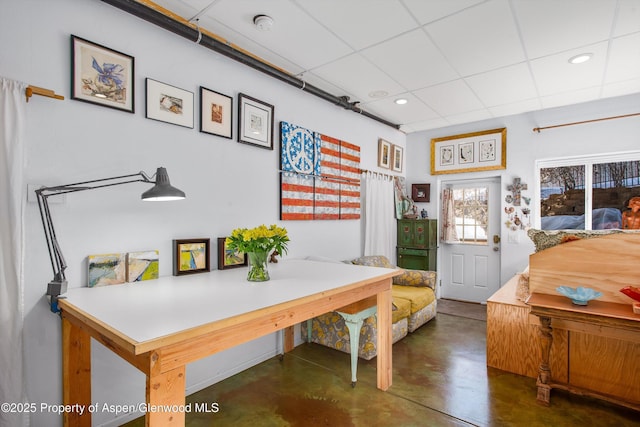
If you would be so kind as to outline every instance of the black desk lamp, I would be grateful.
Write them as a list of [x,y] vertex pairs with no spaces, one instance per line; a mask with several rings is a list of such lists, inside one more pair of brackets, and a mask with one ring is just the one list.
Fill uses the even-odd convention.
[[67,281],[65,275],[66,263],[58,243],[48,204],[48,197],[63,194],[137,182],[156,184],[152,188],[144,192],[141,196],[142,200],[149,201],[168,201],[184,199],[185,193],[171,185],[167,172],[164,167],[158,167],[155,176],[150,177],[143,171],[133,174],[49,187],[43,187],[35,190],[37,198],[54,276],[52,281],[48,283],[46,295],[50,297],[51,312],[59,313],[58,300],[67,290]]

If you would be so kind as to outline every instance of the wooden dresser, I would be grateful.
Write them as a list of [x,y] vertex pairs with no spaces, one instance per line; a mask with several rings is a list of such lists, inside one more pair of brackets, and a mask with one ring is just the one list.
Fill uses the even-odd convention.
[[[548,359],[549,378],[547,391],[557,388],[592,396],[640,410],[640,315],[633,314],[630,301],[618,292],[624,282],[637,281],[636,272],[640,235],[632,237],[617,235],[569,243],[532,255],[530,262],[530,285],[533,296],[528,305],[516,299],[517,275],[510,280],[487,301],[487,366],[538,379],[539,391],[541,364],[545,357],[545,345],[551,344]],[[560,284],[574,286],[583,285],[601,290],[604,295],[585,310],[573,305],[554,290]],[[614,312],[619,309],[624,310],[623,320]],[[553,264],[552,259],[560,260],[562,267]],[[572,268],[579,270],[579,276]],[[545,324],[541,326],[541,318]]]

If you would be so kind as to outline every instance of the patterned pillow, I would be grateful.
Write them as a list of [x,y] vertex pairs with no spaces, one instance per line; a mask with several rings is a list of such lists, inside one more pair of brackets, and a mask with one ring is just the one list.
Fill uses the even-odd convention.
[[389,259],[384,256],[362,256],[362,257],[352,260],[352,264],[377,267],[389,268],[393,269],[396,268],[389,260]]
[[432,271],[414,270],[403,270],[402,274],[393,278],[393,284],[398,285],[418,287],[428,287],[435,290],[436,280],[437,276],[436,272]]
[[533,229],[529,229],[527,233],[529,237],[533,242],[537,252],[553,247],[559,244],[574,240],[593,238],[611,234],[622,233],[623,231],[618,229],[598,230],[557,230],[549,231]]

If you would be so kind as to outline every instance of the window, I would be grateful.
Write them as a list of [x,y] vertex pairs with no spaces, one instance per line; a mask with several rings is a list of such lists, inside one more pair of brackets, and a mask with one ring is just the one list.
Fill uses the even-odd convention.
[[[630,228],[628,219],[631,213],[629,206],[630,200],[636,197],[640,198],[640,152],[615,155],[608,155],[580,158],[551,160],[538,162],[540,210],[540,228],[544,230],[577,229],[609,229]],[[640,226],[640,218],[633,223]],[[626,221],[626,226],[622,223]]]
[[488,203],[488,188],[481,186],[479,187],[467,187],[453,188],[453,202],[455,217],[455,222],[456,230],[460,243],[480,244],[487,245]]

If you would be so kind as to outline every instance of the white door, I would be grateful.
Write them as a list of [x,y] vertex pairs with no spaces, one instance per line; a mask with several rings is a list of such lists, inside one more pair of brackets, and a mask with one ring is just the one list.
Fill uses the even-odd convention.
[[[440,267],[441,297],[456,300],[483,303],[500,288],[500,201],[501,193],[499,177],[485,180],[456,181],[442,182],[442,188],[451,188],[453,196],[457,241],[441,242],[441,263]],[[440,224],[445,219],[440,218]]]

